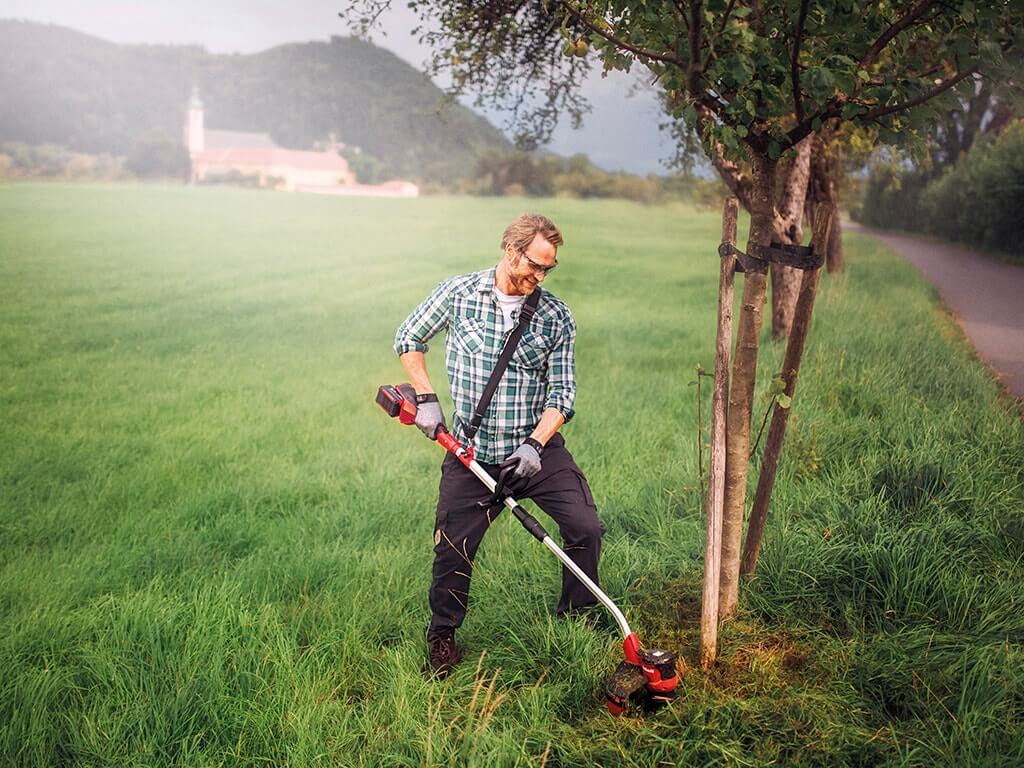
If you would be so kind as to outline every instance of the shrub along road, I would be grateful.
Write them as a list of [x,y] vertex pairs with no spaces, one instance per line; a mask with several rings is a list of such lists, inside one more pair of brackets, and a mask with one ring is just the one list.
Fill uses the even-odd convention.
[[1024,399],[1024,299],[1024,267],[981,254],[961,245],[908,235],[869,229],[856,224],[846,225],[875,237],[912,263],[935,285],[942,300],[950,309],[969,340],[983,359],[991,365],[1000,381],[1015,398]]

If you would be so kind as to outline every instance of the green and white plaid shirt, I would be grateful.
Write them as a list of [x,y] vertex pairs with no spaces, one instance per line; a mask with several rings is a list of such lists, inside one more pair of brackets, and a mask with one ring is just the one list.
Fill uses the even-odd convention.
[[[500,383],[474,441],[478,460],[495,464],[504,460],[531,434],[546,407],[558,409],[567,421],[572,417],[576,389],[574,351],[576,327],[568,305],[545,289],[534,315],[519,344]],[[427,352],[427,341],[446,328],[446,363],[455,411],[452,422],[453,436],[465,443],[468,425],[509,333],[505,331],[505,320],[494,294],[495,268],[454,277],[443,282],[405,320],[396,333],[394,348],[399,355],[412,351]],[[513,327],[518,323],[519,307],[513,313]]]

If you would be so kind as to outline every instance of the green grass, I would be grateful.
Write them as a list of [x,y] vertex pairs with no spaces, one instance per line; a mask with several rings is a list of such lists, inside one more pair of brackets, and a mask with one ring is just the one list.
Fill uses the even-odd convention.
[[[721,664],[708,676],[695,668],[703,532],[696,455],[695,364],[712,368],[719,215],[614,202],[494,199],[351,200],[228,190],[147,187],[0,185],[0,764],[21,766],[818,765],[1016,766],[1024,762],[1024,426],[915,272],[866,237],[848,237],[849,274],[823,278],[757,578],[743,589],[740,616],[724,628]],[[589,478],[607,526],[601,580],[649,644],[678,648],[691,666],[674,706],[651,716],[613,719],[603,709],[601,685],[621,654],[616,637],[552,618],[559,583],[557,563],[507,516],[494,526],[478,555],[472,608],[459,638],[468,658],[451,680],[429,684],[420,675],[439,449],[386,417],[371,403],[377,385],[402,378],[390,341],[404,315],[443,277],[494,263],[502,226],[527,206],[550,213],[568,239],[548,287],[568,301],[579,323],[577,418],[564,429],[570,448]],[[782,347],[764,340],[759,392],[781,361]],[[427,357],[438,380],[442,360]]]

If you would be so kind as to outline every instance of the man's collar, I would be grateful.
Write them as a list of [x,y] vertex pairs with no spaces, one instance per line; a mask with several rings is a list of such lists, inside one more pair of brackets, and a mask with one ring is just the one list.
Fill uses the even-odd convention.
[[496,268],[491,268],[480,273],[481,277],[477,286],[477,291],[489,293],[493,292],[495,282]]

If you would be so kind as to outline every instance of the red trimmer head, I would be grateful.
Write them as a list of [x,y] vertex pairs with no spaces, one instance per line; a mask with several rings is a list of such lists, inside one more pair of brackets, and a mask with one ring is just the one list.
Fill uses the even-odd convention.
[[[492,492],[492,498],[483,505],[507,506],[525,528],[548,548],[580,581],[614,617],[624,635],[623,649],[625,657],[606,684],[606,706],[613,715],[620,715],[630,701],[641,703],[648,709],[672,700],[678,681],[675,653],[660,649],[644,649],[619,608],[565,553],[548,535],[541,524],[504,490],[504,482],[508,472],[503,470],[497,481],[475,460],[472,446],[464,447],[442,427],[437,433],[437,442],[450,452]],[[378,390],[376,401],[391,417],[398,417],[403,424],[414,425],[416,414],[415,391],[410,384],[382,385]]]
[[605,685],[606,706],[613,715],[620,715],[629,702],[641,703],[648,710],[673,700],[678,682],[677,657],[675,653],[662,649],[642,649],[635,632],[625,638],[623,645],[625,659],[620,663]]

